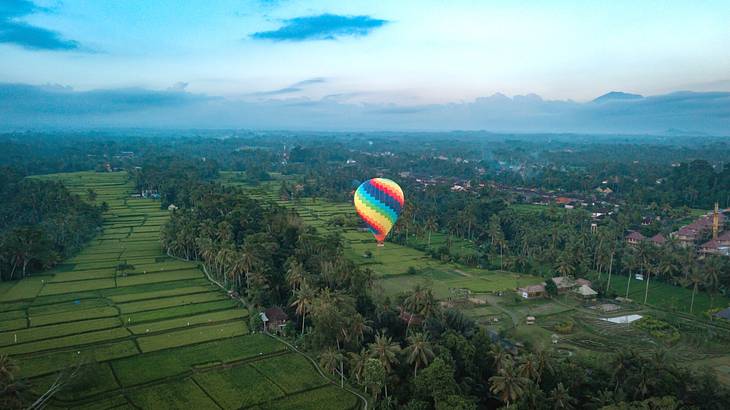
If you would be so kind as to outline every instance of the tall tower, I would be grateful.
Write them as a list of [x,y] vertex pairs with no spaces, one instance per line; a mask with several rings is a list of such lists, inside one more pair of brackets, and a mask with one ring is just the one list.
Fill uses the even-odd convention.
[[712,236],[715,241],[718,237],[719,229],[719,204],[720,203],[716,202],[713,217]]

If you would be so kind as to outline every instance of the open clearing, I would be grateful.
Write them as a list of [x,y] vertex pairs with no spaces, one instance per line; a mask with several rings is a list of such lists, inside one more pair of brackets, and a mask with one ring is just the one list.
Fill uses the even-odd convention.
[[[207,281],[197,264],[166,257],[159,247],[159,230],[169,217],[168,211],[160,209],[159,201],[131,197],[132,186],[126,173],[82,172],[35,177],[60,180],[72,191],[86,199],[87,188],[97,192],[96,203],[106,202],[109,206],[101,232],[83,251],[52,270],[17,282],[0,283],[0,352],[9,354],[18,362],[22,376],[30,379],[33,395],[41,395],[54,380],[58,371],[83,363],[82,374],[53,398],[48,408],[145,408],[154,409],[191,408],[342,409],[357,408],[357,397],[329,385],[302,356],[286,352],[286,346],[267,336],[248,331],[248,311]],[[122,262],[134,266],[121,272],[118,267]]]

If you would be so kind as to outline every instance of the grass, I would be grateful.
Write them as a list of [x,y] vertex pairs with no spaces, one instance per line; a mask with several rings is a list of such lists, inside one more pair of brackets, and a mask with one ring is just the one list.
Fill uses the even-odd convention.
[[118,311],[113,307],[99,307],[101,308],[86,309],[80,308],[77,310],[66,311],[54,314],[36,315],[29,316],[29,320],[31,327],[36,326],[40,326],[68,322],[74,322],[89,319],[93,319],[107,317],[113,317],[118,316]]
[[[252,367],[248,365],[233,367],[234,368],[195,374],[194,379],[222,408],[232,410],[268,402],[282,397],[286,394],[275,384],[264,377]],[[247,391],[245,395],[239,394],[243,390]]]
[[126,387],[158,380],[188,371],[195,366],[214,363],[226,363],[239,360],[263,357],[284,350],[284,345],[273,343],[270,338],[262,334],[254,334],[183,347],[176,349],[164,350],[135,356],[112,362],[113,367],[122,385]]
[[262,374],[268,378],[274,383],[280,387],[287,393],[295,393],[299,391],[310,389],[326,384],[326,380],[322,378],[316,378],[302,377],[313,370],[312,365],[304,358],[295,354],[288,354],[253,363],[252,366]]
[[136,313],[122,316],[126,323],[133,325],[139,323],[192,315],[200,313],[210,312],[219,310],[230,309],[236,306],[236,302],[229,300],[224,300],[202,303],[194,304],[178,307],[174,307]]
[[106,341],[128,337],[130,335],[129,331],[123,328],[115,328],[115,329],[90,332],[81,334],[77,334],[39,341],[12,345],[3,348],[3,353],[14,355],[48,350],[65,348],[82,345],[86,345]]
[[132,403],[139,408],[152,409],[202,409],[217,408],[216,404],[202,391],[192,379],[183,379],[185,380],[171,382],[160,385],[155,385],[138,390],[129,393],[129,398]]
[[358,401],[356,397],[350,394],[344,392],[338,388],[333,386],[326,386],[318,389],[309,391],[305,393],[288,396],[286,398],[267,404],[262,404],[256,408],[264,410],[332,410],[354,409],[358,406]]
[[79,350],[69,350],[39,354],[34,354],[29,357],[23,357],[19,358],[20,370],[21,377],[33,377],[59,371],[76,363],[87,361],[105,361],[138,355],[139,353],[134,341],[123,341],[97,345]]
[[32,328],[0,333],[0,346],[6,346],[30,342],[38,340],[54,338],[105,329],[109,329],[122,326],[118,318],[105,318],[98,319]]
[[210,313],[183,317],[155,322],[132,326],[127,328],[135,334],[144,334],[150,332],[156,332],[208,323],[212,323],[235,319],[243,319],[248,316],[248,312],[244,309],[231,309]]
[[232,323],[217,324],[176,331],[167,332],[162,334],[142,337],[137,338],[138,344],[143,353],[164,349],[199,343],[213,340],[227,338],[244,335],[248,333],[247,327],[243,321],[230,322]]
[[[692,290],[671,285],[652,278],[649,280],[649,291],[647,303],[653,306],[668,310],[689,313],[692,294]],[[720,294],[715,296],[714,303],[708,294],[705,292],[698,291],[695,297],[693,313],[697,315],[701,315],[713,306],[722,308],[730,306],[730,298],[724,296]],[[631,277],[629,289],[629,297],[636,302],[643,303],[646,286],[646,281],[641,281]],[[612,275],[611,280],[611,288],[618,296],[625,296],[629,279],[627,276],[619,275]],[[603,280],[607,279],[604,274]]]
[[220,292],[214,291],[209,291],[211,292],[183,295],[179,295],[175,297],[162,298],[125,303],[118,305],[120,312],[124,315],[137,312],[147,311],[192,304],[221,300],[225,298]]

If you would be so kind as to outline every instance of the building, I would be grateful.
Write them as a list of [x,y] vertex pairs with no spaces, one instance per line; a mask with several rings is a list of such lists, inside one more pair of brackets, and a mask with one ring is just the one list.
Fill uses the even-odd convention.
[[544,284],[538,284],[536,285],[532,285],[524,287],[517,288],[517,293],[525,299],[531,299],[541,297],[546,297],[546,292]]
[[704,237],[706,238],[709,233],[713,239],[719,239],[719,233],[723,231],[725,223],[725,214],[719,211],[719,208],[716,203],[715,210],[711,213],[704,215],[688,225],[682,227],[677,231],[672,233],[672,237],[678,240],[680,244],[686,247],[694,247],[696,242],[700,240]]
[[584,300],[593,300],[597,298],[598,293],[587,285],[581,285],[574,290],[574,291],[578,296]]
[[659,234],[657,234],[648,239],[653,244],[657,246],[662,246],[666,243],[666,239],[663,235]]
[[626,242],[630,245],[633,246],[637,246],[638,244],[646,239],[640,232],[636,231],[631,231],[625,238]]
[[288,315],[279,307],[274,306],[274,307],[267,308],[264,312],[260,313],[261,318],[267,331],[275,333],[282,333],[285,327],[288,322]]
[[728,307],[714,314],[713,316],[717,318],[721,318],[723,319],[730,320],[730,307]]
[[[708,254],[724,256],[730,256],[730,244],[723,244],[723,242],[718,239],[712,239],[702,244],[699,248],[699,253],[707,255]],[[727,232],[730,233],[730,231]]]
[[553,277],[552,280],[555,284],[557,288],[559,294],[564,293],[576,287],[576,281],[571,278],[566,276],[560,277]]

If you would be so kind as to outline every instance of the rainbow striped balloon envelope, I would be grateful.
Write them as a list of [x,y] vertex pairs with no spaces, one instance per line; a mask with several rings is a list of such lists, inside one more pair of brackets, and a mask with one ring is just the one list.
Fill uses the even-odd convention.
[[379,246],[383,246],[385,239],[392,228],[395,224],[404,206],[404,195],[402,190],[398,184],[391,180],[383,178],[374,178],[362,183],[355,192],[354,199],[355,210],[367,225],[377,241]]

